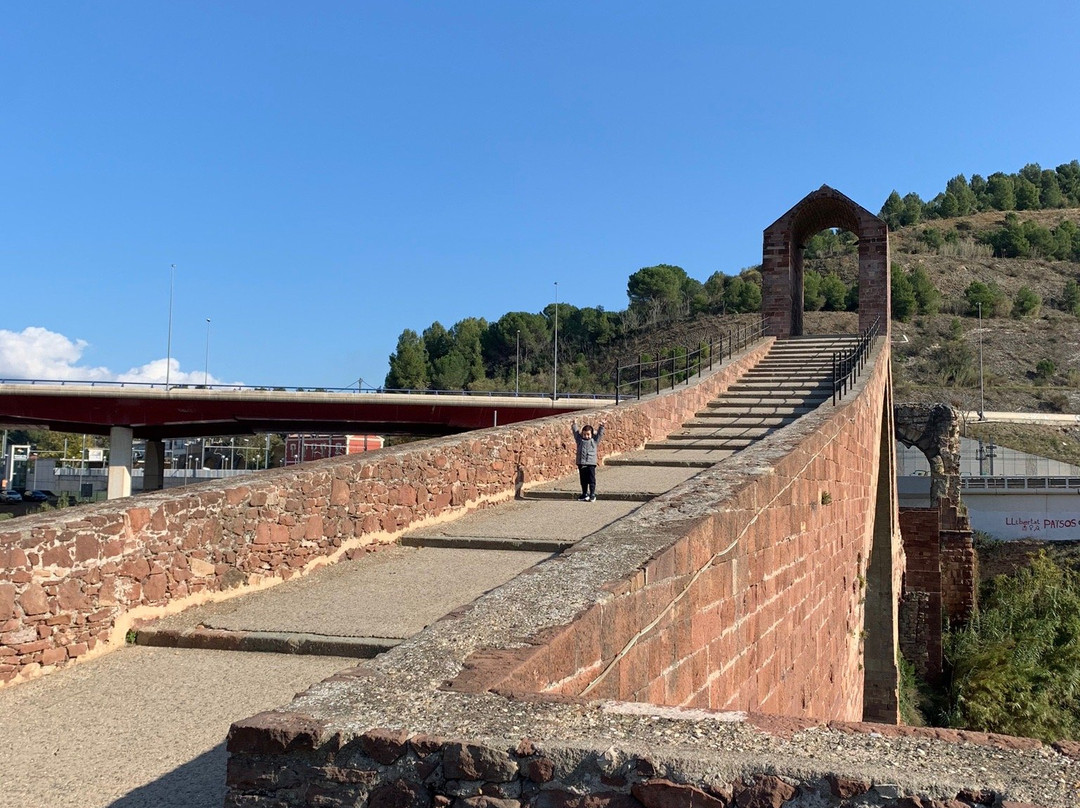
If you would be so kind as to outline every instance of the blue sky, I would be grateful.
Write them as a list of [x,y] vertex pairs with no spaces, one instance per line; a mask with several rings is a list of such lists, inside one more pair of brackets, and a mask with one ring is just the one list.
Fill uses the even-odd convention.
[[0,10],[0,300],[0,377],[163,379],[168,339],[170,264],[176,264],[171,348],[173,381],[203,381],[208,319],[211,381],[326,387],[381,383],[400,331],[477,316],[493,320],[510,310],[539,311],[555,298],[580,306],[626,307],[626,278],[642,266],[673,262],[700,280],[761,262],[761,231],[808,192],[828,183],[876,213],[892,189],[932,198],[952,175],[1016,171],[1030,161],[1050,168],[1080,157],[1078,6],[1074,2],[830,3],[472,2],[6,2]]

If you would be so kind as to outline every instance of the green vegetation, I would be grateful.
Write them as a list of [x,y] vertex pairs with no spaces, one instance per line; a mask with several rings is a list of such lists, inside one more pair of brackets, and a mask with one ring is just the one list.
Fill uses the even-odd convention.
[[923,220],[954,218],[984,211],[1048,210],[1080,206],[1080,161],[1074,160],[1069,163],[1060,165],[1054,170],[1044,169],[1037,163],[1028,164],[1015,174],[995,173],[986,178],[976,174],[968,181],[962,173],[949,180],[944,190],[927,203],[916,194],[910,193],[903,197],[895,190],[889,196],[879,214],[892,229],[919,224]]
[[1047,741],[1080,739],[1080,577],[1041,554],[1014,574],[997,576],[982,586],[980,611],[967,626],[946,632],[945,655],[951,675],[945,717],[949,726],[1039,738]]
[[1012,310],[1012,317],[1017,318],[1032,316],[1037,314],[1042,304],[1041,298],[1028,287],[1024,286],[1019,289],[1016,296],[1013,301]]
[[979,281],[974,281],[965,290],[964,295],[968,305],[967,313],[971,316],[979,316],[986,318],[1001,316],[1004,312],[1007,301],[1006,295],[994,281],[986,283]]
[[[526,392],[551,390],[556,316],[558,324],[559,376],[558,389],[567,393],[612,390],[610,348],[616,340],[652,328],[704,314],[739,314],[761,311],[761,276],[759,267],[748,267],[732,277],[716,271],[703,283],[688,276],[680,266],[661,264],[640,269],[629,276],[627,285],[628,307],[622,312],[609,312],[600,307],[579,308],[567,303],[552,304],[539,313],[509,312],[491,324],[484,319],[466,318],[448,329],[436,321],[421,333],[406,328],[399,337],[384,384],[387,389],[472,390],[519,389]],[[842,298],[848,288],[842,285]]]

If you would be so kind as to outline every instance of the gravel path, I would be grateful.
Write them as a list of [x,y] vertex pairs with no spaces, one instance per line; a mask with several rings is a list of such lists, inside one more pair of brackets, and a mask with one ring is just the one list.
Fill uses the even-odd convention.
[[356,663],[344,658],[127,647],[64,672],[0,691],[0,775],[5,806],[64,808],[173,808],[221,808],[225,793],[225,737],[231,722],[284,703],[315,682]]

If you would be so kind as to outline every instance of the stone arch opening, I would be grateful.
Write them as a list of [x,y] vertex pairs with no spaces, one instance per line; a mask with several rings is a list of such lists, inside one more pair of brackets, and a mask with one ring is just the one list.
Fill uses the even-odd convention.
[[836,190],[825,185],[808,195],[764,231],[762,270],[762,310],[766,335],[781,337],[804,335],[803,299],[804,291],[803,255],[807,240],[820,231],[835,227],[853,232],[858,239],[859,331],[865,330],[877,319],[882,333],[888,333],[891,300],[890,287],[890,258],[887,226],[884,221]]

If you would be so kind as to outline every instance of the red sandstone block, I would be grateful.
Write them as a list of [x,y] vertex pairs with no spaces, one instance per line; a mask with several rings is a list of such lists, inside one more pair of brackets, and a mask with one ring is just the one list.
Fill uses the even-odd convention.
[[5,621],[14,617],[15,613],[15,607],[16,589],[14,585],[9,583],[0,583],[0,621]]
[[43,651],[41,655],[40,662],[43,666],[55,665],[65,661],[67,658],[67,652],[65,648],[50,648]]
[[49,610],[49,598],[44,588],[38,584],[32,584],[27,587],[19,598],[19,603],[25,615],[32,616],[46,614]]
[[60,584],[57,590],[57,602],[60,608],[66,612],[82,611],[91,607],[90,600],[86,596],[79,581],[75,579],[69,579]]
[[16,654],[21,655],[26,655],[35,654],[48,648],[53,644],[48,640],[36,640],[38,641],[13,645],[12,647]]

